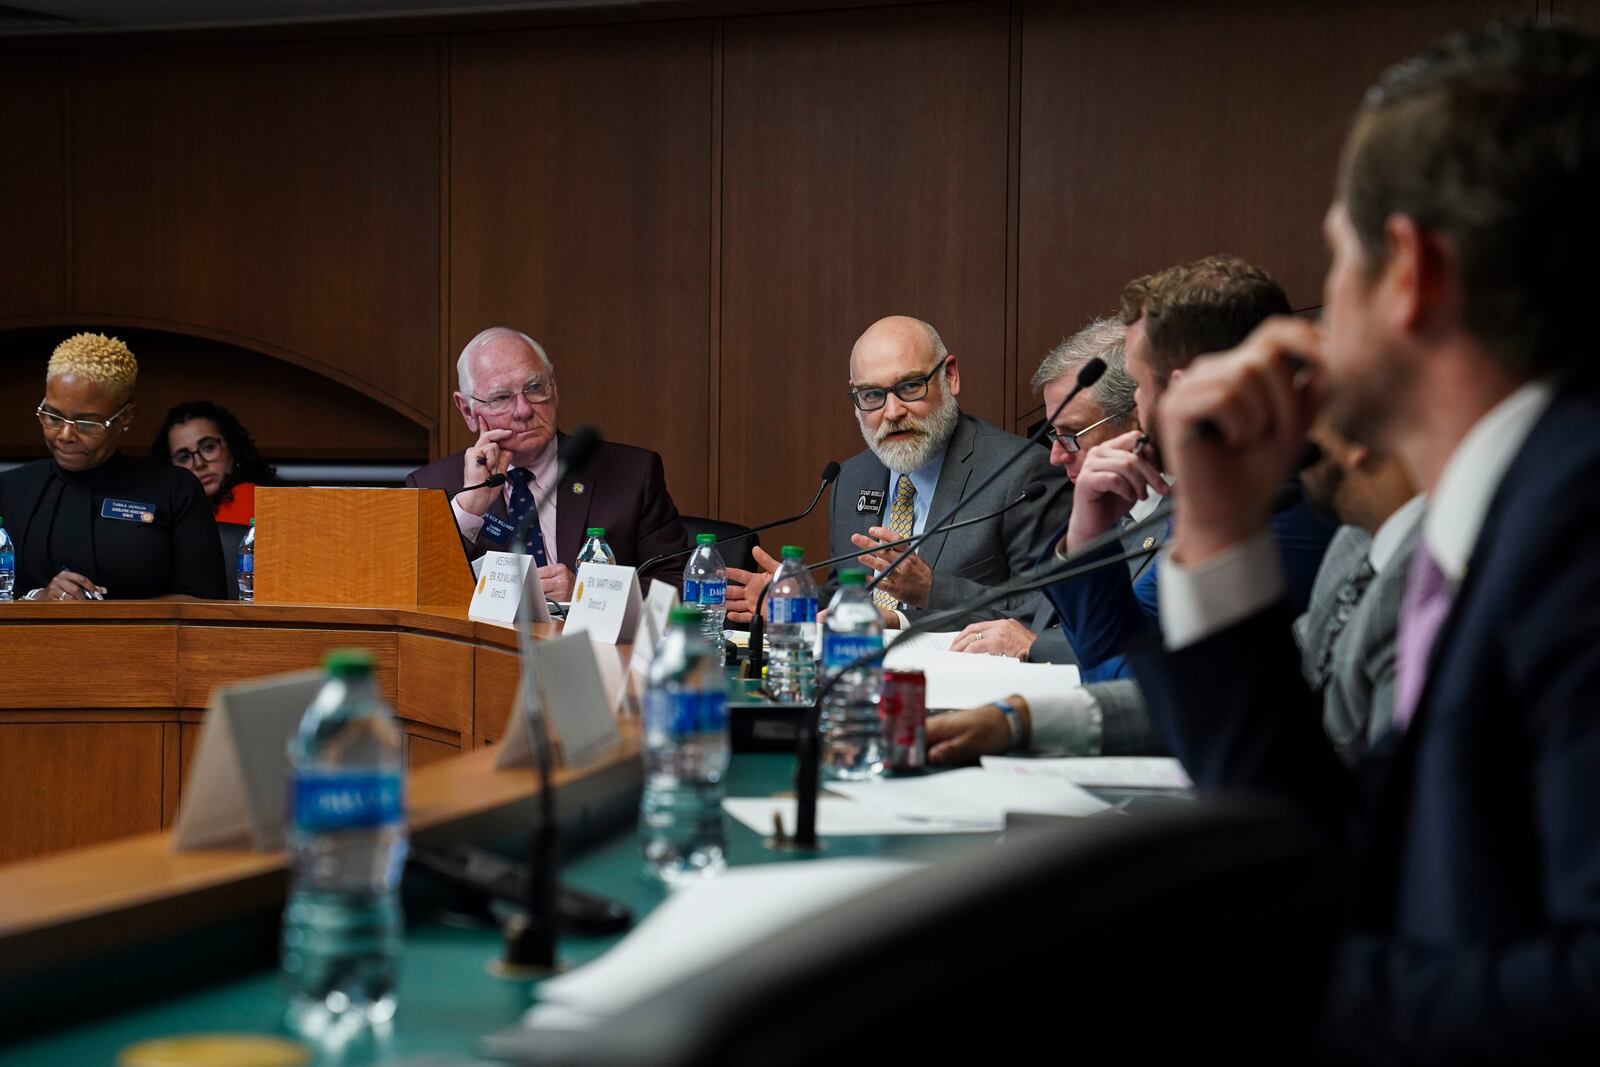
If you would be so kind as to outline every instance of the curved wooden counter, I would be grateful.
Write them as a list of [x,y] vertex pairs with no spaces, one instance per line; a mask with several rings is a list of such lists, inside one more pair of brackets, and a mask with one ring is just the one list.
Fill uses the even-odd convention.
[[[380,688],[402,718],[413,768],[493,743],[503,731],[514,698],[517,670],[514,634],[505,628],[471,622],[459,611],[395,608],[205,602],[41,603],[0,604],[0,864],[168,827],[175,816],[185,773],[211,693],[218,685],[317,666],[329,649],[360,646],[374,652]],[[559,631],[546,625],[540,636]]]
[[[175,815],[183,773],[213,687],[238,680],[317,666],[331,647],[365,647],[375,652],[379,685],[402,716],[410,747],[409,819],[417,840],[478,838],[528,825],[539,783],[529,770],[494,771],[491,745],[503,732],[514,698],[518,663],[513,632],[450,613],[390,608],[198,603],[6,604],[0,608],[0,834],[9,862],[0,867],[0,978],[281,904],[287,870],[285,854],[227,850],[174,852],[165,829]],[[565,813],[614,804],[638,786],[637,730],[624,721],[625,747],[615,758],[580,772],[557,771]],[[552,636],[560,627],[544,625],[537,635]]]

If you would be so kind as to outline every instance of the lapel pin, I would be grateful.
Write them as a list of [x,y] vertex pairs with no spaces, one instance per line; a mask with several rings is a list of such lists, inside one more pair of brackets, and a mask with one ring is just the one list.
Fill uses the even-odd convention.
[[586,492],[586,486],[581,482],[575,482],[572,484],[571,491],[577,495],[581,495]]
[[1142,547],[1145,549],[1151,549],[1155,544],[1155,537],[1153,536],[1147,536],[1143,543]]

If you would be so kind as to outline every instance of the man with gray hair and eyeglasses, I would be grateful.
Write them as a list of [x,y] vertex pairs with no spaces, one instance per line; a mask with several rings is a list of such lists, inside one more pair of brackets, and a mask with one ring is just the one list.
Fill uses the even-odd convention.
[[[534,558],[546,598],[560,602],[571,598],[576,560],[588,527],[602,527],[619,564],[630,565],[684,547],[687,535],[665,484],[662,460],[654,451],[610,442],[601,443],[585,467],[571,472],[561,485],[554,484],[567,439],[557,428],[558,393],[555,367],[542,345],[525,334],[505,327],[490,327],[470,340],[459,355],[454,401],[469,430],[479,436],[472,445],[409,474],[405,484],[414,488],[435,488],[456,494],[450,503],[467,555],[474,559],[491,550],[514,551],[513,533],[530,510],[536,510],[538,520],[530,523],[522,545]],[[641,584],[653,577],[681,587],[680,565],[674,559],[640,574]],[[470,490],[498,473],[507,475],[505,485]]]
[[[1032,378],[1032,389],[1042,395],[1046,416],[1073,390],[1083,365],[1098,357],[1107,367],[1093,387],[1080,393],[1060,412],[1049,432],[1050,462],[1074,482],[1087,448],[1137,427],[1134,397],[1136,384],[1127,372],[1122,349],[1127,327],[1113,318],[1097,319],[1049,351]],[[1059,626],[1053,606],[1045,601],[1029,625],[1013,618],[974,622],[954,639],[951,650],[1012,657],[1031,662],[1076,663],[1070,643]]]

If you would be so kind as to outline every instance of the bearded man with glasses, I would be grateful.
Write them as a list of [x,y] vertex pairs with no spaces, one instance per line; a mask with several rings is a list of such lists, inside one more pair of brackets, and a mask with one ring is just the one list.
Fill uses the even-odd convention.
[[60,343],[48,361],[44,396],[35,409],[49,457],[0,474],[0,518],[16,543],[16,589],[24,599],[54,602],[112,599],[218,599],[225,595],[227,575],[211,508],[197,479],[174,466],[120,454],[118,448],[132,424],[138,364],[128,347],[118,339],[83,332]]
[[[843,463],[830,508],[830,556],[923,533],[926,524],[982,482],[1023,445],[1021,439],[959,409],[961,379],[959,363],[932,325],[915,317],[891,316],[874,323],[855,343],[850,357],[848,392],[867,450]],[[995,512],[1020,497],[1024,486],[1036,481],[1047,487],[1044,497],[1011,509],[995,519],[929,538],[875,591],[880,613],[889,627],[902,627],[922,613],[957,607],[1024,573],[1068,517],[1072,492],[1067,481],[1052,473],[1047,448],[1030,448],[998,480],[964,508],[959,519]],[[728,604],[731,619],[747,619],[767,576],[731,569]],[[963,622],[1000,618],[1032,619],[1041,600],[1035,592],[971,614]],[[863,555],[862,564],[881,571],[902,554],[897,549]]]
[[[469,430],[478,435],[473,445],[408,474],[407,487],[441,489],[454,494],[452,508],[468,557],[474,560],[488,551],[514,551],[513,532],[529,509],[537,509],[537,521],[530,524],[523,545],[535,561],[546,598],[559,601],[571,600],[577,556],[589,526],[602,527],[620,565],[629,565],[682,548],[688,539],[665,483],[662,459],[654,451],[610,442],[601,443],[585,468],[571,472],[561,485],[553,485],[567,439],[557,430],[558,391],[555,367],[542,346],[526,335],[506,327],[490,327],[469,341],[459,356],[454,401]],[[640,574],[641,585],[655,577],[681,588],[681,559],[664,562]],[[504,485],[466,491],[497,474],[508,475]]]

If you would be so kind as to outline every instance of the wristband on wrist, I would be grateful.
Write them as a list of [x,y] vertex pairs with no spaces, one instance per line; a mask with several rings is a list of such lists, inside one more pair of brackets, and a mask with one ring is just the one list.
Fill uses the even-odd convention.
[[989,705],[1002,711],[1010,732],[1010,750],[1015,751],[1024,747],[1026,740],[1018,711],[1014,703],[1008,700],[994,700]]

